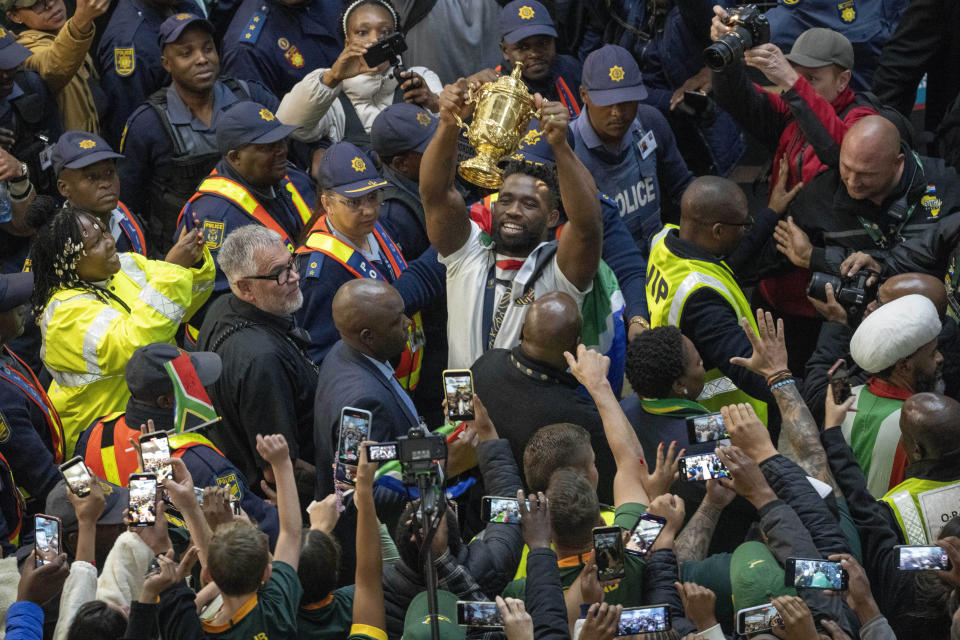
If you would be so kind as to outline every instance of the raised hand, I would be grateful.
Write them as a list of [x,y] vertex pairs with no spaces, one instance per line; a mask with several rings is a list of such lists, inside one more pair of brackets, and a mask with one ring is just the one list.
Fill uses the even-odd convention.
[[772,314],[761,309],[757,309],[756,314],[758,333],[755,333],[747,318],[741,319],[741,325],[754,351],[750,358],[732,357],[730,363],[737,366],[741,366],[757,374],[768,378],[773,375],[787,369],[788,356],[785,341],[783,320],[779,319],[775,322]]
[[264,460],[272,466],[277,466],[285,460],[289,460],[289,449],[285,437],[280,434],[272,434],[264,436],[261,434],[257,434],[256,439],[256,445],[257,451]]
[[795,266],[809,269],[813,246],[808,236],[799,226],[795,224],[792,217],[788,216],[786,220],[781,220],[777,225],[773,234],[777,249],[781,253]]

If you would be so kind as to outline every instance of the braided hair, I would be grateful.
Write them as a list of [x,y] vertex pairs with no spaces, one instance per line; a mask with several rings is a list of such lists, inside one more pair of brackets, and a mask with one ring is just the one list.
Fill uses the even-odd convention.
[[28,224],[37,229],[30,246],[31,269],[34,273],[34,286],[31,301],[34,317],[39,321],[50,297],[60,289],[77,288],[89,291],[105,302],[106,298],[98,288],[81,280],[76,269],[79,259],[86,255],[78,216],[87,214],[69,205],[60,208],[52,197],[39,195],[31,204],[26,214]]
[[659,399],[669,397],[674,382],[685,374],[686,362],[683,350],[683,335],[677,327],[665,326],[646,330],[629,343],[627,349],[625,373],[634,391],[643,397]]
[[393,18],[395,31],[401,31],[401,26],[397,12],[389,0],[354,0],[342,12],[339,26],[345,39],[347,35],[347,25],[350,14],[360,6],[369,5],[379,6],[385,9]]

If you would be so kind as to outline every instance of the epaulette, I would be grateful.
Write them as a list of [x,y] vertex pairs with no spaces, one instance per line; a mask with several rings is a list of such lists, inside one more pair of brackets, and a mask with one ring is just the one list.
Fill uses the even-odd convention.
[[314,251],[309,254],[306,267],[303,271],[303,277],[310,278],[319,278],[326,255],[318,251]]
[[266,5],[262,5],[259,10],[253,13],[249,22],[240,35],[240,41],[250,44],[256,44],[264,25],[268,14],[268,9]]

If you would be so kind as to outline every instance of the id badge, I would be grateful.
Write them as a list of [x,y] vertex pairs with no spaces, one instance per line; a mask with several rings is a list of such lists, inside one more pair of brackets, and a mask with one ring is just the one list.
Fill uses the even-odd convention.
[[425,345],[426,339],[422,327],[413,328],[412,324],[408,338],[408,346],[412,354],[415,353]]
[[52,163],[53,145],[48,145],[43,148],[39,154],[40,168],[44,171],[52,167]]
[[642,137],[638,144],[638,148],[641,154],[641,159],[646,159],[652,152],[656,150],[657,145],[653,131],[650,130]]

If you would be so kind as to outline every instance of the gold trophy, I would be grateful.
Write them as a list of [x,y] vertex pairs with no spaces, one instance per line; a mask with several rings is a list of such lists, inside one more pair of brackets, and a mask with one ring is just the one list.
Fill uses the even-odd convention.
[[541,116],[535,108],[534,99],[521,79],[522,63],[516,62],[510,76],[502,76],[495,82],[489,82],[481,86],[476,95],[469,91],[467,101],[476,103],[472,124],[468,128],[458,116],[457,125],[467,129],[468,140],[477,152],[475,157],[460,163],[458,170],[459,175],[474,184],[489,189],[498,189],[503,183],[503,172],[496,166],[502,158],[516,151],[523,136],[526,132],[531,118]]

